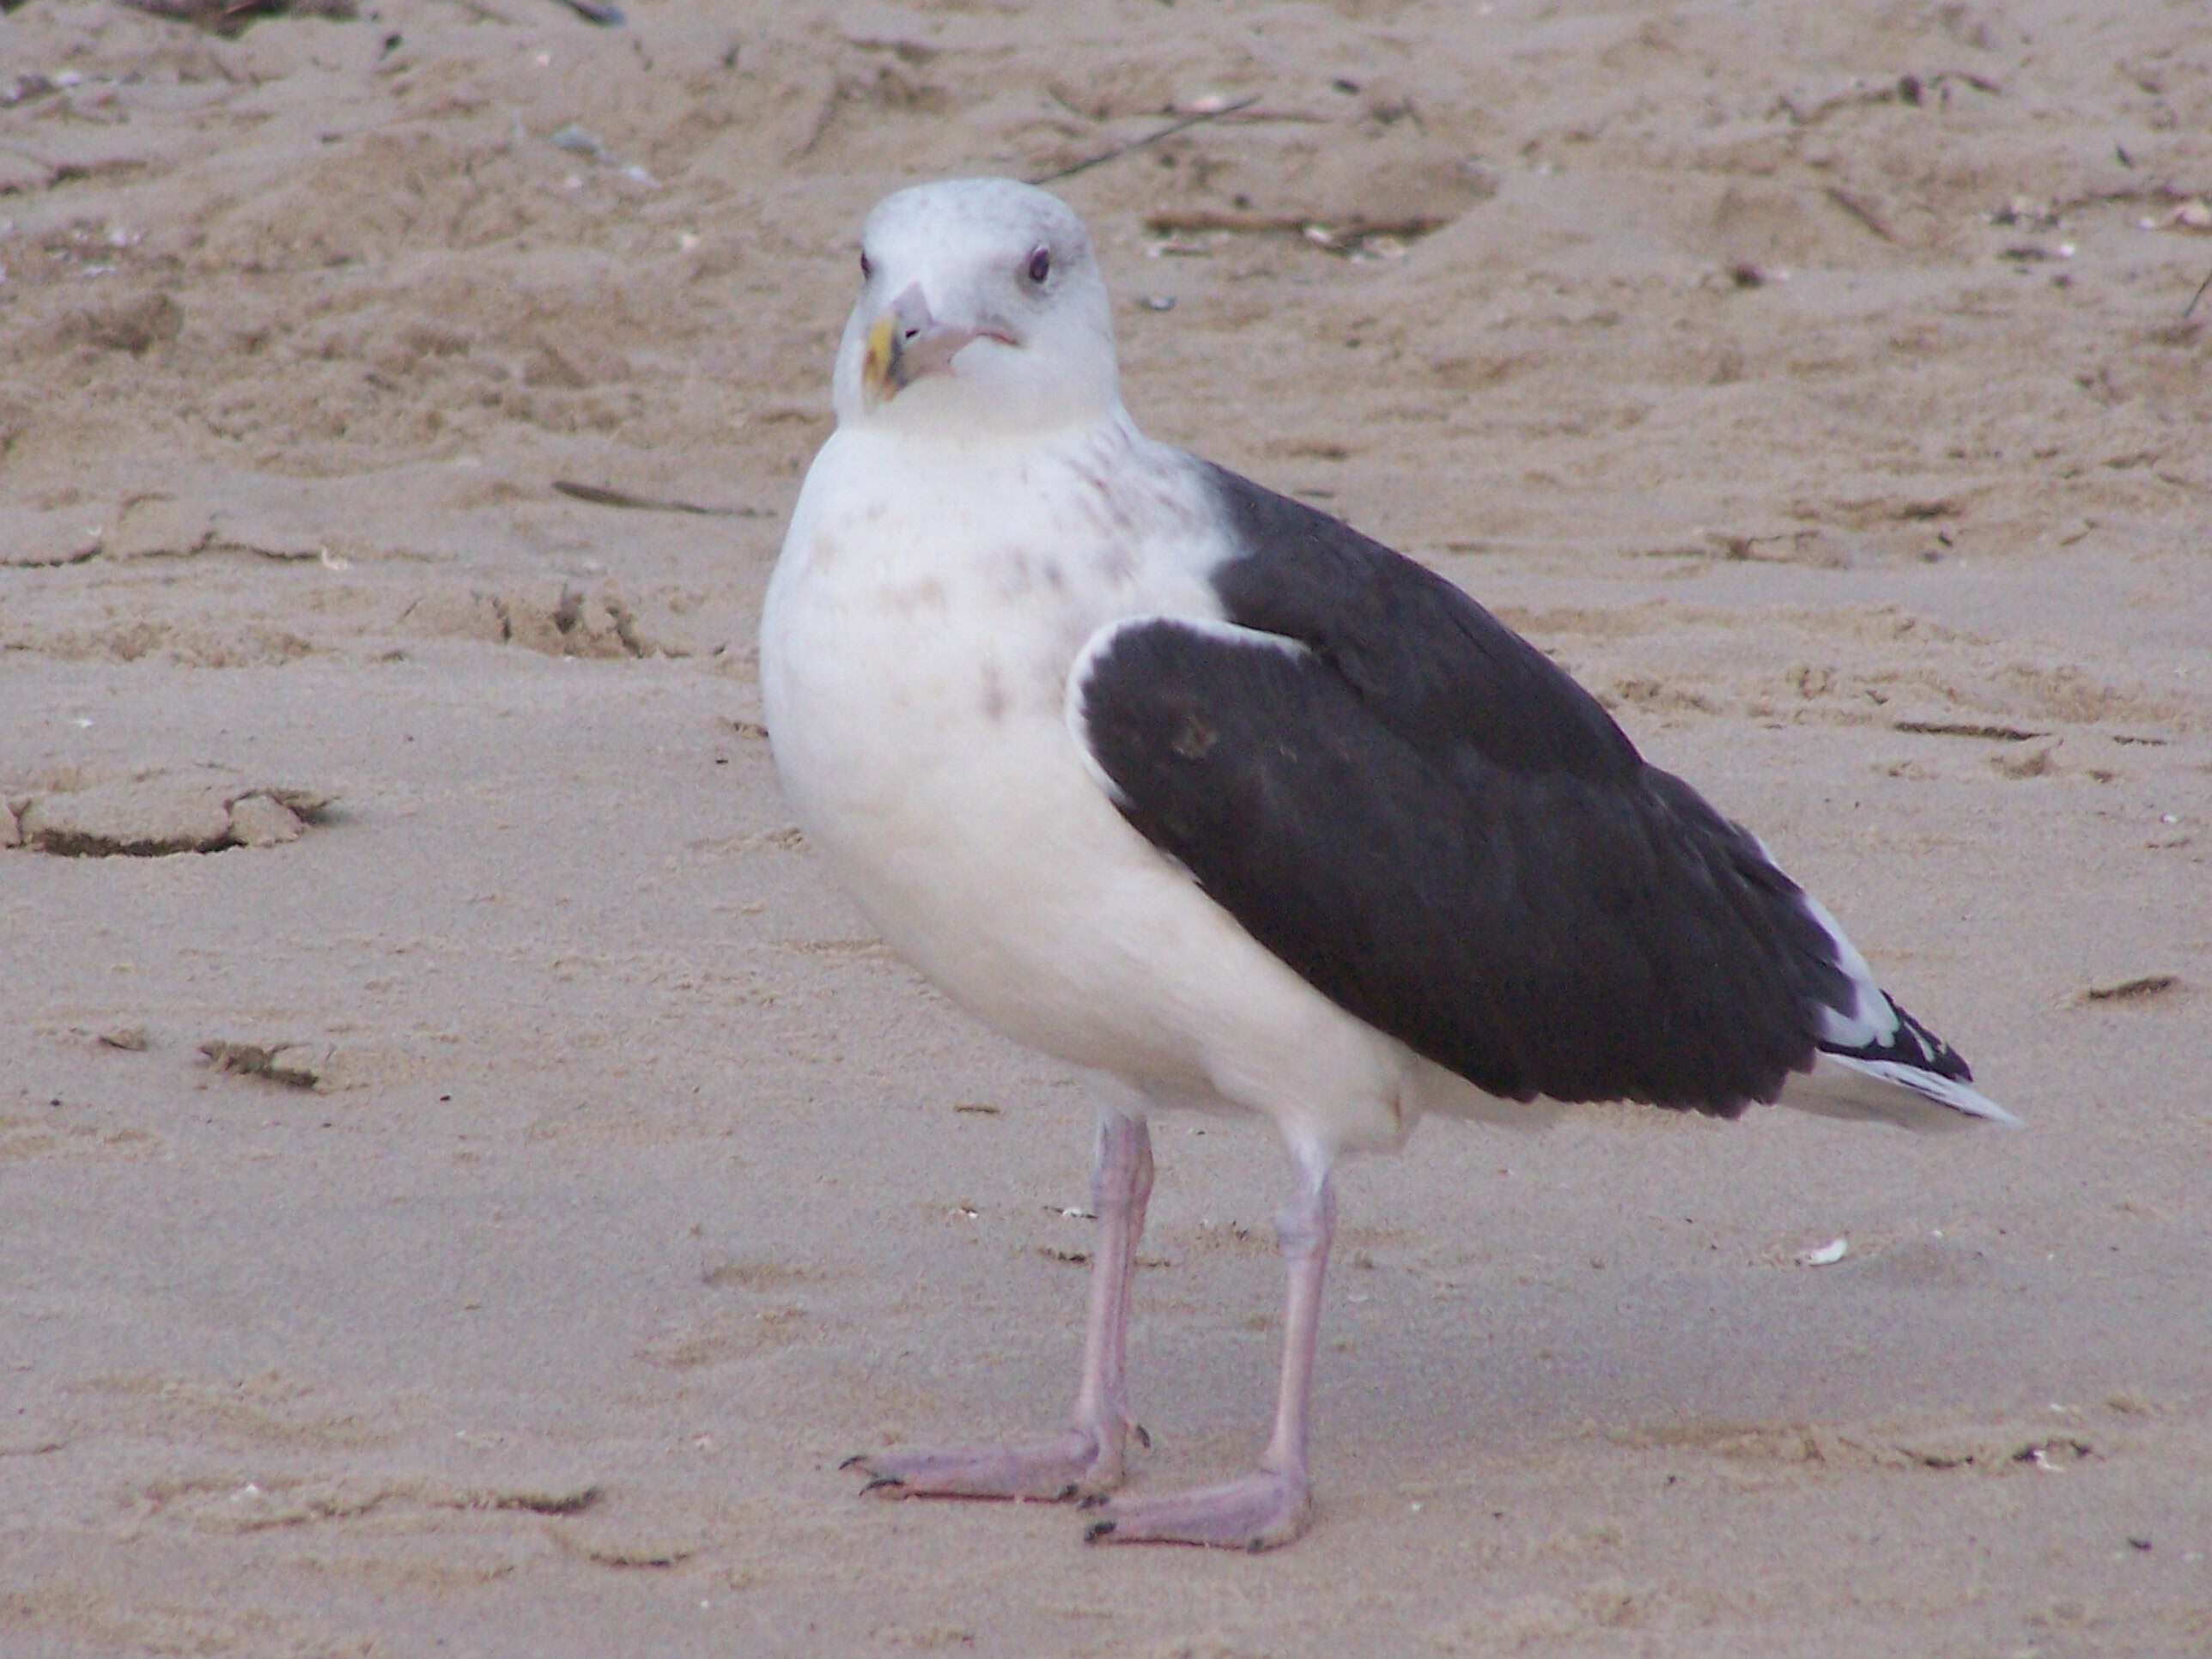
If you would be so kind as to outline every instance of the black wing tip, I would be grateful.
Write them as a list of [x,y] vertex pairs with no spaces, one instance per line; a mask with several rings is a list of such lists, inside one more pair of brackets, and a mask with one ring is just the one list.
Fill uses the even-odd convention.
[[1825,1042],[1819,1045],[1822,1051],[1844,1058],[1891,1062],[1951,1081],[1971,1085],[1974,1075],[1965,1056],[1886,994],[1882,994],[1898,1020],[1898,1029],[1887,1042],[1850,1046]]

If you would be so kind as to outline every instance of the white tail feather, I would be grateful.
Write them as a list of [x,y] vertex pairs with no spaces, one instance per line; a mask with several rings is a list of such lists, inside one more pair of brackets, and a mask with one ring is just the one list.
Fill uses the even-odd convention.
[[1872,1120],[1919,1132],[1944,1132],[1984,1122],[2014,1129],[2025,1127],[2019,1118],[1964,1084],[1898,1061],[1862,1059],[1820,1052],[1812,1072],[1791,1076],[1778,1103],[1816,1115],[1855,1121]]

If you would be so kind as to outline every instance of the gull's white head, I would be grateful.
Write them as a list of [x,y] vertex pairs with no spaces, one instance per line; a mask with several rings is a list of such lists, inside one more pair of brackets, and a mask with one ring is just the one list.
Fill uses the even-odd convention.
[[865,222],[860,246],[861,294],[843,332],[832,386],[839,423],[961,438],[1017,432],[1040,432],[1102,418],[1119,404],[1118,373],[1109,299],[1087,232],[1074,212],[1049,192],[1006,179],[947,180],[901,190],[879,203]]

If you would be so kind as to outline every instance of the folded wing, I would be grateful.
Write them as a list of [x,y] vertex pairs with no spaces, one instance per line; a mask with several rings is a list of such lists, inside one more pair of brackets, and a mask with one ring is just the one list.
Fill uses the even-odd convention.
[[1626,1099],[1732,1117],[1848,1042],[1854,1064],[1841,1068],[1881,1096],[1896,1066],[1964,1084],[1964,1062],[1894,1010],[1830,919],[1738,828],[1680,780],[1644,763],[1601,707],[1548,659],[1452,585],[1335,520],[1217,470],[1213,478],[1244,550],[1213,576],[1229,621],[1141,617],[1101,629],[1078,661],[1070,685],[1070,724],[1095,773],[1129,823],[1190,874],[1259,941],[1339,1006],[1492,1094],[1510,1098]]

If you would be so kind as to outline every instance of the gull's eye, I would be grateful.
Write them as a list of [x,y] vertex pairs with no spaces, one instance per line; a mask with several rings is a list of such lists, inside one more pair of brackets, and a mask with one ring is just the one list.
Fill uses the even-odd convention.
[[1048,248],[1040,246],[1030,256],[1026,268],[1026,276],[1032,285],[1042,285],[1049,275],[1051,268],[1051,257]]
[[873,267],[868,256],[864,250],[860,255],[860,268],[864,282],[872,278]]

